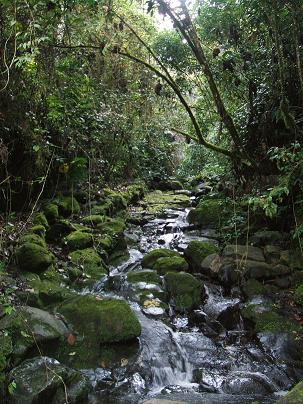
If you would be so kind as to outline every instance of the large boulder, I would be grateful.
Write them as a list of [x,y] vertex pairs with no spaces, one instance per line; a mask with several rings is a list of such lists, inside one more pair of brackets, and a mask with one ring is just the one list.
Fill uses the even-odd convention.
[[26,242],[18,247],[15,253],[15,255],[18,267],[23,271],[33,272],[40,273],[47,270],[54,262],[54,256],[47,249],[47,248],[41,245],[26,241]]
[[87,400],[89,387],[86,378],[79,372],[69,368],[61,364],[56,360],[51,358],[42,356],[27,360],[22,363],[11,371],[8,377],[8,382],[15,382],[16,387],[12,391],[7,397],[9,403],[16,404],[32,404],[45,402],[50,404],[69,403],[79,403]]
[[204,259],[208,256],[217,252],[218,248],[213,244],[208,242],[197,240],[192,240],[188,245],[184,252],[184,254],[190,265],[191,270],[195,272],[200,272],[202,268],[202,264]]
[[194,308],[198,307],[201,302],[202,289],[203,287],[202,283],[190,274],[183,272],[170,272],[165,275],[165,284],[168,295],[170,300],[170,304],[178,311],[183,312],[188,311]]
[[227,245],[224,249],[222,254],[223,258],[239,259],[244,261],[245,260],[257,261],[264,262],[265,258],[261,249],[260,248],[247,245]]
[[75,298],[61,305],[58,310],[73,326],[74,330],[80,335],[89,341],[90,345],[98,345],[108,343],[123,342],[133,340],[139,336],[141,332],[141,326],[136,316],[127,303],[122,300],[103,300],[91,295],[86,295]]
[[145,270],[143,271],[132,271],[127,273],[127,281],[130,283],[140,283],[157,284],[161,284],[161,279],[157,272],[153,270]]
[[190,211],[187,219],[190,224],[201,226],[218,226],[222,217],[222,200],[214,200],[208,199],[210,200],[203,200],[199,202],[198,206]]
[[177,252],[172,250],[166,249],[156,249],[151,251],[146,254],[145,255],[142,260],[142,267],[147,268],[153,269],[154,266],[156,262],[159,258],[168,257],[181,257],[181,255]]

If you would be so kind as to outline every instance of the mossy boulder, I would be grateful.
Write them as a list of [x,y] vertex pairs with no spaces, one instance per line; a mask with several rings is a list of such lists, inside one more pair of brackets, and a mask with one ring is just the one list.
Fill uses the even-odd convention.
[[74,197],[66,196],[58,196],[54,199],[53,203],[57,205],[59,214],[60,215],[64,217],[68,217],[72,215],[76,215],[80,213],[80,206],[78,202]]
[[94,215],[100,215],[102,216],[109,215],[112,213],[113,209],[113,203],[109,200],[104,200],[104,201],[100,203],[93,206],[92,205],[91,214]]
[[20,238],[19,243],[21,245],[27,243],[31,243],[39,245],[42,247],[46,248],[46,243],[44,239],[40,236],[36,234],[32,233],[27,233],[29,234],[26,234]]
[[194,308],[198,307],[201,302],[202,288],[203,284],[190,274],[183,272],[169,272],[164,276],[166,289],[171,303],[177,311],[183,312],[188,311]]
[[131,203],[135,203],[139,201],[139,200],[143,198],[146,190],[145,184],[143,183],[136,183],[138,184],[133,184],[129,186],[128,186],[127,190],[129,202]]
[[47,232],[46,235],[46,240],[50,242],[54,242],[59,243],[65,237],[75,230],[74,226],[67,220],[66,219],[62,219],[57,222],[53,224]]
[[54,203],[47,203],[44,207],[43,211],[45,216],[50,224],[54,223],[55,222],[59,219],[59,213],[58,206]]
[[105,216],[103,215],[90,215],[81,219],[82,223],[89,225],[94,227],[101,223],[103,223],[105,220]]
[[303,284],[300,284],[295,290],[294,295],[294,299],[297,304],[301,306],[303,306]]
[[161,284],[161,279],[157,272],[153,270],[146,270],[142,271],[132,271],[127,273],[127,279],[129,283],[138,283],[140,282],[152,284]]
[[153,269],[157,271],[160,275],[164,275],[165,273],[175,271],[179,272],[183,271],[184,272],[188,270],[189,266],[187,262],[183,257],[179,256],[175,256],[171,257],[162,257],[157,260],[153,266]]
[[123,234],[124,230],[125,230],[126,226],[124,221],[119,219],[106,218],[103,222],[103,223],[98,224],[98,230],[100,230],[102,234],[106,234],[113,237],[114,236],[118,236],[122,234]]
[[127,193],[125,193],[113,191],[109,189],[105,189],[104,192],[107,199],[111,201],[112,205],[113,212],[117,212],[123,210],[125,210],[127,207]]
[[45,238],[46,232],[46,228],[42,225],[34,225],[36,226],[32,226],[29,230],[31,233],[36,234],[41,237],[44,238]]
[[74,329],[83,337],[88,340],[90,344],[95,345],[110,343],[130,341],[140,336],[141,328],[140,324],[136,316],[127,303],[122,300],[103,300],[91,295],[86,295],[70,300],[57,309],[72,324]]
[[280,398],[277,402],[277,404],[302,404],[303,402],[303,381],[301,381],[292,388],[284,397]]
[[66,237],[66,243],[70,251],[85,249],[92,246],[93,244],[93,239],[92,235],[84,232],[78,231],[74,231]]
[[107,270],[102,259],[101,258],[94,248],[87,248],[82,250],[77,250],[70,253],[71,261],[76,265],[82,268],[85,273],[93,280],[97,279],[102,275],[106,274]]
[[23,271],[33,272],[40,273],[47,270],[54,262],[54,256],[44,247],[38,244],[27,242],[18,247],[15,253],[16,261],[19,268]]
[[213,226],[217,227],[219,225],[222,218],[222,200],[215,200],[208,199],[210,200],[203,200],[199,203],[197,208],[192,209],[189,213],[187,219],[190,224],[201,226]]
[[49,225],[46,217],[43,212],[42,214],[41,212],[35,215],[33,219],[33,224],[36,225],[42,225],[46,230],[49,226]]
[[300,332],[301,328],[300,324],[294,320],[288,318],[278,313],[272,304],[267,303],[253,304],[255,303],[250,303],[241,309],[241,315],[245,320],[249,320],[254,323],[254,328],[257,333],[262,332],[269,332],[274,334],[281,333],[287,333],[291,334],[294,332]]
[[167,257],[181,257],[181,255],[176,251],[171,250],[167,249],[156,249],[151,251],[146,254],[145,255],[142,260],[142,267],[147,268],[153,269],[153,267],[158,259],[160,258]]
[[191,270],[197,272],[201,271],[202,267],[203,260],[208,256],[217,252],[218,248],[213,244],[208,242],[197,240],[192,240],[188,245],[184,252],[184,254],[190,265]]
[[61,364],[57,360],[47,357],[40,356],[25,361],[11,371],[8,377],[8,382],[16,382],[16,387],[8,397],[8,402],[14,404],[29,404],[45,402],[51,404],[65,403],[67,398],[69,403],[87,402],[89,387],[87,379],[78,371],[69,368]]

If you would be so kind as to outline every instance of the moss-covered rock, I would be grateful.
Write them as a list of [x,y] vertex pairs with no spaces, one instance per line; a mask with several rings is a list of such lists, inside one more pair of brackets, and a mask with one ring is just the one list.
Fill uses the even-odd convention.
[[104,192],[107,199],[111,201],[112,205],[113,212],[117,212],[123,210],[125,210],[127,207],[127,193],[125,193],[113,191],[109,189],[104,189]]
[[113,203],[109,200],[104,200],[104,201],[100,203],[93,206],[92,205],[91,214],[94,215],[99,215],[104,216],[111,215],[111,214],[113,210]]
[[36,225],[42,225],[46,230],[49,226],[46,216],[42,213],[41,212],[36,214],[35,215],[33,219],[33,224]]
[[255,279],[249,279],[243,283],[242,288],[244,294],[247,298],[251,298],[255,296],[261,295],[265,295],[266,293],[266,288],[262,283]]
[[160,258],[167,257],[181,257],[179,253],[178,252],[167,249],[156,249],[149,252],[143,257],[142,262],[142,267],[147,268],[153,269],[153,267],[158,259]]
[[65,237],[75,230],[74,226],[67,220],[66,219],[62,219],[57,222],[50,227],[46,234],[46,240],[49,242],[53,242],[60,243],[64,237]]
[[153,269],[157,271],[160,275],[164,275],[165,273],[175,271],[179,272],[184,271],[184,272],[188,270],[189,266],[187,262],[183,257],[178,256],[175,256],[171,257],[162,257],[157,260],[153,266]]
[[199,272],[202,268],[202,263],[204,259],[208,256],[217,252],[218,248],[213,244],[208,242],[197,240],[192,240],[188,245],[184,252],[184,254],[190,265],[191,270]]
[[112,237],[117,236],[123,234],[124,231],[126,226],[124,221],[119,219],[106,218],[103,222],[103,223],[98,224],[98,229],[100,230],[102,234],[106,234]]
[[64,217],[68,217],[72,215],[76,215],[80,213],[80,206],[78,202],[74,197],[66,196],[58,196],[54,199],[53,203],[57,205],[59,214],[63,216]]
[[252,321],[254,324],[254,328],[256,332],[270,332],[275,334],[278,333],[290,333],[297,332],[301,331],[301,327],[299,323],[294,320],[285,317],[278,313],[272,305],[268,304],[264,304],[248,304],[243,308],[241,310],[241,314],[244,319]]
[[136,183],[131,185],[127,187],[128,198],[130,203],[135,203],[139,201],[139,200],[143,198],[146,190],[145,184],[143,183]]
[[55,222],[59,219],[59,213],[58,206],[54,203],[47,203],[44,207],[43,212],[44,210],[44,214],[50,224],[54,223]]
[[54,262],[54,256],[44,247],[40,245],[28,242],[26,242],[17,248],[15,255],[18,267],[23,271],[33,272],[40,273],[47,270]]
[[13,349],[11,337],[6,333],[4,331],[0,332],[0,395],[1,393],[1,384],[4,382],[5,378],[5,374],[4,372],[7,367],[9,362],[9,358],[12,353]]
[[303,306],[303,284],[299,285],[295,290],[294,294],[294,298],[295,302],[301,306]]
[[26,243],[31,243],[39,245],[45,248],[46,248],[46,243],[44,239],[38,235],[33,233],[30,233],[26,234],[20,238],[19,243],[20,245]]
[[83,223],[92,226],[97,226],[99,224],[104,222],[105,220],[105,216],[101,215],[91,215],[87,216],[80,220],[83,222]]
[[9,403],[18,404],[22,404],[39,403],[43,402],[52,404],[65,403],[67,398],[70,403],[87,402],[89,388],[87,379],[79,372],[69,368],[61,364],[56,360],[48,357],[43,357],[39,356],[25,361],[10,372],[8,379],[9,382],[15,381],[16,387],[8,396]]
[[190,274],[183,272],[170,272],[165,275],[165,281],[166,289],[170,299],[170,303],[174,306],[176,310],[182,312],[187,311],[199,306],[201,302],[202,287],[202,283]]
[[208,199],[210,200],[203,200],[199,203],[197,208],[192,209],[189,213],[187,219],[190,224],[201,226],[218,226],[222,218],[222,200],[214,200]]
[[132,340],[139,336],[141,332],[141,326],[136,316],[126,302],[121,300],[102,300],[92,295],[85,295],[74,299],[64,304],[58,308],[59,312],[64,315],[67,320],[70,321],[76,331],[93,345],[108,343],[120,342]]
[[41,237],[44,238],[45,238],[46,232],[46,228],[44,226],[40,225],[34,225],[36,226],[32,226],[29,230],[31,233],[36,234]]
[[78,231],[74,231],[66,237],[66,243],[68,247],[71,251],[85,249],[92,246],[93,244],[93,240],[92,235],[84,232]]
[[153,270],[143,270],[145,271],[140,271],[134,272],[136,271],[128,272],[127,274],[127,278],[128,282],[133,283],[138,283],[140,282],[152,284],[161,284],[161,279],[157,272]]
[[222,254],[224,258],[238,259],[243,261],[247,260],[264,262],[265,258],[263,252],[260,248],[248,245],[234,245],[228,244],[224,249]]
[[280,398],[277,402],[277,404],[302,404],[303,402],[303,381],[301,381],[290,390],[284,397]]
[[106,274],[107,270],[101,258],[97,252],[92,248],[88,248],[81,250],[77,250],[70,253],[71,261],[78,266],[82,268],[85,273],[93,280],[97,279],[102,275]]

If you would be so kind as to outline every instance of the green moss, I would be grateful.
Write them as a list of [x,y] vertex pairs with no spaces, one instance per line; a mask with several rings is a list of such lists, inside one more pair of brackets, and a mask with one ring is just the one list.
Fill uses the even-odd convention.
[[218,248],[212,244],[211,243],[197,240],[192,240],[188,245],[184,252],[184,254],[190,264],[191,268],[195,271],[199,271],[201,269],[201,265],[204,259],[208,256],[217,252],[218,252]]
[[278,400],[277,404],[302,404],[303,402],[303,380],[293,387],[284,397],[283,397]]
[[266,332],[279,333],[283,332],[287,333],[298,332],[301,330],[301,326],[296,322],[280,315],[280,314],[275,311],[273,307],[269,306],[265,306],[250,304],[241,310],[242,316],[246,319],[248,319],[254,322],[256,332]]
[[303,306],[303,284],[299,285],[295,290],[294,297],[295,302],[300,305]]
[[128,341],[134,339],[140,335],[141,331],[141,326],[136,316],[125,301],[119,300],[102,300],[90,295],[86,295],[74,299],[63,305],[57,310],[64,315],[67,320],[71,322],[77,332],[86,339],[93,345],[97,345],[101,344]]
[[141,282],[155,284],[161,284],[161,279],[157,272],[152,270],[144,270],[146,271],[132,272],[128,272],[127,277],[128,282],[132,283],[136,283]]
[[44,206],[44,214],[47,219],[49,223],[53,223],[58,220],[59,216],[58,206],[56,204],[52,203],[49,203]]
[[191,210],[188,215],[188,223],[203,226],[218,226],[222,217],[222,200],[204,200],[199,203],[197,208]]
[[91,234],[88,234],[80,231],[76,231],[66,236],[66,241],[67,245],[70,250],[75,250],[84,249],[92,246],[93,244],[93,239]]
[[127,194],[124,194],[120,192],[116,192],[109,189],[105,189],[104,191],[107,198],[108,199],[111,201],[113,207],[113,211],[116,212],[123,210],[125,210],[127,207]]
[[153,269],[153,267],[158,259],[164,257],[180,257],[180,255],[178,252],[166,249],[156,249],[149,252],[143,257],[142,262],[142,267],[146,268],[150,268]]
[[101,215],[92,215],[85,217],[80,220],[85,224],[89,224],[87,225],[95,226],[99,224],[104,222],[105,218],[105,216]]
[[188,269],[188,264],[183,257],[178,256],[174,256],[172,257],[163,257],[158,259],[153,266],[153,269],[157,271],[160,275],[163,275],[168,272],[175,271],[187,271]]
[[44,247],[40,245],[32,243],[27,242],[18,247],[15,253],[17,263],[19,268],[24,271],[35,272],[40,273],[46,270],[49,266],[53,264],[54,260],[54,256]]
[[106,251],[110,251],[113,245],[113,242],[112,237],[109,236],[109,235],[106,235],[96,238],[96,244],[99,248],[99,246]]
[[112,213],[113,209],[113,204],[110,200],[106,200],[101,203],[93,206],[91,210],[91,214],[94,215],[99,215],[104,216],[109,215]]
[[79,214],[80,212],[80,206],[78,202],[74,197],[64,196],[59,196],[52,202],[58,206],[58,213],[64,217],[68,217],[74,214]]
[[8,335],[4,334],[4,332],[0,332],[0,383],[4,381],[5,377],[4,371],[8,365],[9,357],[11,354],[13,350],[11,337]]
[[67,220],[63,219],[52,225],[48,231],[47,230],[46,237],[47,241],[53,242],[57,242],[58,243],[65,237],[75,230],[74,226]]
[[124,221],[119,219],[114,219],[108,218],[102,223],[101,223],[97,226],[98,228],[102,233],[102,234],[106,234],[110,236],[115,236],[123,234],[124,231],[126,226]]
[[32,233],[36,234],[41,237],[44,238],[45,238],[46,232],[46,230],[44,226],[40,225],[36,225],[32,227],[28,230]]
[[170,272],[165,275],[165,281],[166,287],[171,303],[175,306],[176,310],[183,312],[194,308],[198,306],[201,302],[202,286],[201,282],[191,275],[187,273],[183,272]]
[[188,195],[182,194],[176,194],[173,192],[169,192],[153,191],[155,192],[148,193],[140,204],[142,207],[146,207],[147,213],[156,213],[169,208],[175,208],[186,207],[190,206],[190,199]]
[[86,248],[88,249],[78,250],[71,253],[70,252],[70,256],[73,263],[81,267],[85,273],[91,277],[93,281],[94,280],[98,279],[100,276],[107,273],[107,270],[102,260],[96,251],[92,248]]
[[39,245],[45,248],[46,248],[46,243],[44,239],[38,235],[36,234],[28,233],[21,237],[20,241],[18,242],[21,244],[27,243],[31,243]]
[[59,286],[57,282],[45,280],[35,279],[27,282],[29,287],[32,291],[30,293],[35,295],[36,301],[36,305],[41,308],[51,305],[60,303],[72,297],[74,293],[65,287]]
[[46,216],[45,217],[44,213],[38,213],[34,216],[33,220],[33,224],[36,225],[42,225],[46,230],[49,226]]
[[127,190],[128,196],[130,203],[135,203],[139,201],[139,200],[143,198],[146,190],[146,187],[144,183],[136,183],[138,184],[133,184],[129,186],[128,186]]

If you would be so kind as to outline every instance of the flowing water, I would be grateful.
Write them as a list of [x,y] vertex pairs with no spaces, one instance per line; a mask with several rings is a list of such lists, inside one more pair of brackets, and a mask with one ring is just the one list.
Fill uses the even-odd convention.
[[243,322],[239,313],[240,295],[225,296],[220,286],[206,282],[205,290],[208,297],[200,309],[188,316],[175,314],[171,309],[169,317],[160,306],[145,310],[140,307],[136,295],[142,289],[154,291],[159,286],[143,284],[137,284],[134,290],[126,281],[126,272],[140,269],[140,262],[144,253],[152,249],[161,247],[183,251],[191,240],[202,239],[215,242],[215,232],[209,228],[199,231],[191,229],[186,222],[187,210],[167,210],[165,217],[152,220],[141,227],[132,225],[128,230],[138,241],[136,246],[130,249],[130,259],[111,270],[110,277],[99,282],[93,288],[93,293],[127,299],[138,316],[142,329],[139,348],[136,354],[132,353],[128,355],[128,347],[125,347],[125,358],[121,358],[121,366],[106,369],[102,368],[85,370],[95,388],[89,402],[98,404],[143,403],[154,398],[174,400],[190,403],[273,403],[278,400],[279,394],[290,387],[298,375],[294,373],[292,368],[279,363],[262,344],[251,337],[248,331],[244,329]]

